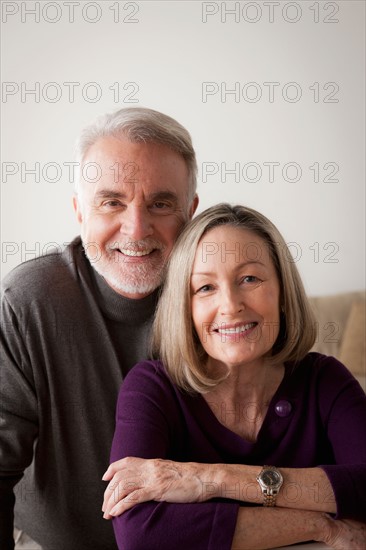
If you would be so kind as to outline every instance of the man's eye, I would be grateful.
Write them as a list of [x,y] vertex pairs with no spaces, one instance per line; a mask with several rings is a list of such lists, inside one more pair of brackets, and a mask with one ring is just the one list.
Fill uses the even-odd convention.
[[105,201],[103,204],[104,207],[109,207],[113,208],[121,206],[121,205],[120,201],[116,200],[108,200],[110,201]]
[[163,209],[167,209],[171,207],[171,205],[167,203],[158,201],[152,204],[154,208],[162,210]]

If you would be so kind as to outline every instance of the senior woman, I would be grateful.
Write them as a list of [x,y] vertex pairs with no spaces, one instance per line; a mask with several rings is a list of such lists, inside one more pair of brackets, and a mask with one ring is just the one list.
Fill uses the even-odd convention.
[[127,376],[120,390],[111,460],[116,462],[109,467],[103,479],[111,480],[105,494],[104,517],[112,518],[119,549],[217,550],[270,548],[311,540],[323,541],[335,549],[364,549],[366,529],[366,396],[358,383],[343,365],[333,358],[309,352],[316,338],[316,326],[296,267],[278,230],[266,217],[249,208],[220,204],[201,213],[184,229],[172,254],[153,329],[154,360],[139,363]]

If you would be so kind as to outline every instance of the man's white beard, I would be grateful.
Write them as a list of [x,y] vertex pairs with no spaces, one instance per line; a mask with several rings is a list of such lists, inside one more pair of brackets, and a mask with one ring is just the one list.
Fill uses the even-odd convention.
[[164,273],[164,267],[159,268],[143,265],[130,265],[127,267],[128,271],[127,275],[121,274],[120,278],[116,277],[108,268],[109,267],[104,268],[95,264],[92,266],[107,282],[111,286],[115,289],[125,294],[150,294],[162,284]]
[[105,251],[98,259],[93,255],[94,249],[84,245],[85,253],[92,266],[106,281],[111,287],[120,292],[127,295],[145,294],[146,295],[151,293],[160,286],[164,278],[165,272],[165,260],[163,257],[163,247],[160,245],[159,255],[155,257],[143,264],[135,264],[131,262],[124,262],[122,256],[117,262],[115,255],[119,252]]

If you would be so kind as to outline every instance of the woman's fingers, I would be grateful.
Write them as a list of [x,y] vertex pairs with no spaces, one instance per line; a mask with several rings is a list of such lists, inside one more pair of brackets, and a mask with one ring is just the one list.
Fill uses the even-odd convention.
[[125,464],[128,459],[124,458],[114,462],[110,464],[106,471],[102,476],[102,480],[107,481],[111,479],[114,475],[114,474],[122,469],[123,469]]
[[[208,496],[204,494],[204,489],[207,484],[207,479],[211,479],[209,472],[212,465],[208,465],[193,463],[183,463],[160,459],[144,459],[133,457],[128,457],[112,464],[108,469],[103,477],[105,479],[110,479],[109,483],[104,494],[104,500],[102,509],[106,517],[122,513],[136,504],[151,500],[181,503],[186,502],[197,502],[215,497],[214,493]],[[118,512],[112,514],[112,509]]]
[[[145,488],[145,483],[143,479],[140,475],[136,475],[126,474],[122,471],[118,471],[113,477],[109,483],[104,493],[104,499],[102,509],[103,512],[110,514],[111,509],[123,499],[129,499],[130,507],[134,506],[133,494]],[[151,498],[146,498],[146,500],[151,500]]]

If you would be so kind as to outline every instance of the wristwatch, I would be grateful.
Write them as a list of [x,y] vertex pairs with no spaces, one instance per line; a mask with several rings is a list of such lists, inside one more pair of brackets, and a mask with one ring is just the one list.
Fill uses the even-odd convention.
[[283,483],[283,476],[277,468],[272,466],[264,465],[260,473],[256,478],[259,484],[264,498],[263,502],[263,506],[270,506],[272,507],[276,505],[276,498],[279,491]]

